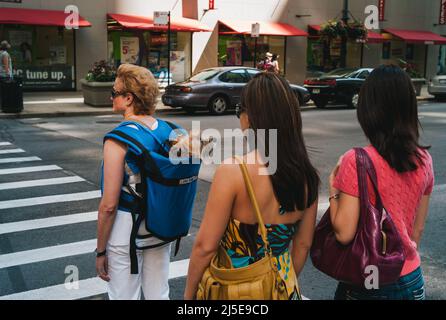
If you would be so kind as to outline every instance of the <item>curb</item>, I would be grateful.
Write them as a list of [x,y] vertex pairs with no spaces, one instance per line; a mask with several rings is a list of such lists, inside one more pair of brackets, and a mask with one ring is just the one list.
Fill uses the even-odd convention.
[[[0,119],[17,119],[38,118],[48,118],[65,117],[88,116],[112,115],[114,115],[113,111],[108,110],[106,111],[91,111],[69,112],[57,111],[50,113],[0,113]],[[176,109],[160,109],[155,111],[158,113],[162,113],[171,111]]]
[[[0,119],[16,119],[39,118],[48,118],[65,117],[88,116],[115,115],[112,110],[105,110],[101,111],[87,111],[71,112],[57,111],[49,113],[50,112],[24,113],[0,113]],[[156,113],[181,112],[181,108],[167,108],[156,109]],[[314,109],[316,109],[312,103],[308,103],[300,109],[303,111]],[[435,101],[434,97],[417,97],[417,101]]]

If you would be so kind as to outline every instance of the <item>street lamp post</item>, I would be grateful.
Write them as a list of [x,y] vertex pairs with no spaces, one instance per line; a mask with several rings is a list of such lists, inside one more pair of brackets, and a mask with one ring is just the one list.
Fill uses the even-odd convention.
[[[347,56],[347,35],[343,35],[341,41],[341,53],[340,66],[341,68],[345,68],[347,63],[346,64]],[[349,20],[349,2],[348,0],[344,0],[343,10],[342,15],[342,21],[343,21],[345,25],[347,25]]]

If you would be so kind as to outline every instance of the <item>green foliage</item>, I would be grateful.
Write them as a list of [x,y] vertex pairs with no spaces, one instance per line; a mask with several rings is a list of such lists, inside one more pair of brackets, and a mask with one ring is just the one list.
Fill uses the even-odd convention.
[[111,82],[115,81],[116,77],[116,70],[105,61],[106,60],[101,60],[101,61],[94,63],[93,68],[88,72],[86,76],[86,80],[90,82]]
[[364,25],[360,22],[356,21],[346,24],[342,21],[330,20],[321,26],[320,34],[322,38],[329,41],[333,39],[339,38],[346,37],[351,40],[362,42],[364,42],[367,40],[368,32]]

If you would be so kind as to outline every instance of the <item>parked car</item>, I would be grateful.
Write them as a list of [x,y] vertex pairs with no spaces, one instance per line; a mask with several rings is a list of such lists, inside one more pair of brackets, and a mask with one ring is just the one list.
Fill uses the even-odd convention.
[[364,68],[354,69],[345,68],[341,69],[336,69],[317,78],[309,79],[305,80],[304,85],[310,93],[313,101],[318,108],[324,108],[331,102],[339,104],[345,104],[352,108],[356,108],[358,104],[360,88],[372,71],[374,70],[370,68]]
[[444,99],[446,98],[446,73],[442,73],[432,78],[430,82],[429,81],[428,90],[429,94],[434,95],[437,100]]
[[[183,82],[174,84],[166,87],[165,92],[162,96],[162,101],[164,105],[176,108],[183,108],[186,112],[191,113],[197,110],[207,109],[213,114],[220,115],[233,108],[240,102],[240,98],[243,87],[257,74],[262,71],[253,68],[241,67],[217,67],[203,70],[189,79]],[[298,98],[301,106],[309,101],[310,97],[308,90],[301,86],[290,84],[293,90]]]

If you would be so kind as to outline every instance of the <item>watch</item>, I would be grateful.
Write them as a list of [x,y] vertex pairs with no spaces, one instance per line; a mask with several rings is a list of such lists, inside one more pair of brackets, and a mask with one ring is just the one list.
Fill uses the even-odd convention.
[[106,249],[103,250],[105,251],[99,252],[98,251],[96,248],[95,253],[96,251],[96,255],[97,259],[99,257],[105,256],[106,254]]

